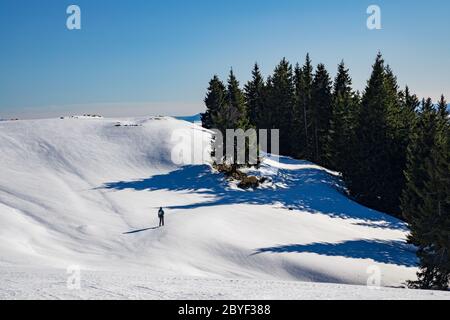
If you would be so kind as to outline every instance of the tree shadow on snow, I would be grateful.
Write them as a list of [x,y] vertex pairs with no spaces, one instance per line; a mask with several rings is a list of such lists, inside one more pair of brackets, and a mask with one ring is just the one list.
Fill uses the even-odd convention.
[[[209,165],[192,165],[183,167],[167,174],[153,176],[142,180],[113,182],[107,183],[101,187],[102,189],[121,190],[131,189],[138,191],[150,191],[165,190],[205,195],[205,201],[181,206],[166,206],[170,209],[190,209],[221,205],[244,204],[266,205],[279,204],[289,209],[306,211],[312,213],[322,213],[335,218],[356,219],[355,224],[362,223],[369,226],[392,229],[406,230],[406,224],[391,216],[367,208],[360,205],[343,195],[339,188],[342,188],[338,178],[332,176],[322,169],[318,168],[303,168],[294,170],[286,169],[279,169],[277,173],[270,176],[277,188],[259,188],[253,191],[247,191],[230,188],[229,183],[219,174],[212,174]],[[302,163],[297,160],[296,164]]]
[[415,253],[404,241],[364,240],[353,240],[339,243],[314,243],[305,245],[295,244],[278,246],[258,249],[254,254],[271,253],[313,253],[328,256],[338,256],[359,259],[371,259],[377,262],[382,263],[399,265],[409,267],[415,267],[418,263]]

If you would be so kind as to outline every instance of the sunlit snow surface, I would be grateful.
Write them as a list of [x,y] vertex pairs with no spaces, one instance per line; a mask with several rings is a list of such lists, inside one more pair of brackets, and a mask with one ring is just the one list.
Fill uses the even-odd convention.
[[[136,298],[141,299],[311,299],[450,298],[450,294],[386,288],[404,286],[405,280],[415,280],[417,260],[413,248],[405,243],[407,226],[399,220],[356,204],[344,196],[339,176],[313,164],[286,158],[267,160],[255,174],[271,177],[269,181],[256,191],[241,191],[201,161],[202,155],[209,145],[208,134],[197,125],[167,117],[158,117],[134,119],[70,118],[62,119],[0,122],[0,298],[81,299],[95,298],[110,299]],[[81,269],[81,290],[68,290],[66,268],[78,265]],[[375,270],[380,271],[382,290],[371,290],[365,286]],[[175,165],[171,159],[181,148],[196,161]],[[166,207],[166,227],[157,229],[157,208]]]

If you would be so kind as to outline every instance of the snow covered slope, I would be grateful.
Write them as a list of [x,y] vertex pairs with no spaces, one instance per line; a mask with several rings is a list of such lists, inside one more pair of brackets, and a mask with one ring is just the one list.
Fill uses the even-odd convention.
[[[314,164],[283,158],[278,162],[266,161],[258,173],[271,177],[272,182],[253,192],[238,190],[216,174],[200,159],[208,144],[208,135],[197,125],[167,117],[139,119],[110,119],[82,117],[65,119],[0,122],[0,298],[13,298],[104,297],[83,286],[79,294],[69,293],[65,286],[66,267],[80,266],[83,274],[96,283],[97,288],[114,286],[117,294],[127,286],[127,297],[162,298],[172,296],[167,293],[167,281],[177,286],[196,280],[199,285],[214,282],[218,287],[200,296],[198,287],[186,284],[185,288],[192,288],[192,293],[182,297],[201,298],[216,297],[232,279],[238,279],[243,286],[251,280],[268,286],[273,281],[292,281],[301,288],[299,281],[363,285],[379,273],[382,286],[402,286],[406,280],[415,278],[417,260],[413,248],[405,244],[406,226],[394,218],[358,205],[341,194],[338,178]],[[172,162],[172,154],[181,147],[192,152],[192,162],[176,165]],[[157,228],[157,210],[161,205],[166,208],[166,228]],[[270,298],[296,298],[275,289]],[[154,286],[166,288],[150,295],[145,292]],[[242,287],[242,299],[256,288],[250,284],[247,291]],[[415,296],[417,291],[399,290],[407,297]],[[355,289],[348,287],[347,295]],[[137,283],[130,290],[130,283]]]

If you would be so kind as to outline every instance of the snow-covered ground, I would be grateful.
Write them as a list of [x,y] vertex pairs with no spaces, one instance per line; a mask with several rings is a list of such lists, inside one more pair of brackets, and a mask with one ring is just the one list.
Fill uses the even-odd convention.
[[[57,119],[0,122],[0,298],[75,298],[226,299],[230,298],[243,299],[320,299],[349,298],[366,299],[397,298],[414,299],[431,298],[450,299],[450,293],[386,288],[403,287],[406,280],[415,278],[417,260],[413,248],[405,243],[407,227],[400,221],[352,202],[341,193],[339,179],[324,169],[310,163],[283,158],[278,162],[267,160],[258,173],[270,176],[272,181],[256,191],[241,191],[210,170],[201,158],[209,143],[207,134],[197,125],[167,117],[136,119],[73,118]],[[66,269],[81,268],[79,290],[66,286],[73,274],[67,274]],[[171,159],[183,149],[192,153],[192,161],[176,165]],[[166,227],[157,229],[157,208],[166,207]],[[383,289],[369,289],[366,284],[377,285],[378,278]]]

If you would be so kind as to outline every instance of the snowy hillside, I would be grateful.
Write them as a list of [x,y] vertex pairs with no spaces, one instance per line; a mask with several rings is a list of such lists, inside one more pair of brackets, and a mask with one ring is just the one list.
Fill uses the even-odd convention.
[[[367,209],[351,201],[339,192],[339,179],[324,169],[309,163],[283,158],[280,162],[266,161],[258,173],[271,177],[272,182],[255,191],[242,191],[232,186],[200,161],[203,150],[208,146],[208,137],[198,125],[167,117],[139,119],[111,119],[80,117],[55,120],[5,121],[0,124],[0,298],[296,298],[450,298],[449,294],[396,289],[372,290],[344,285],[365,285],[374,271],[381,271],[381,285],[387,287],[402,287],[405,281],[414,279],[417,263],[413,248],[405,244],[407,229],[403,223],[387,215]],[[184,139],[184,147],[193,151],[196,161],[182,165],[172,163],[172,151],[180,147],[180,140],[173,136],[173,132],[195,140]],[[66,268],[74,265],[82,267],[81,290],[74,292],[66,289]],[[158,229],[156,211],[161,205],[166,208],[166,227]]]

